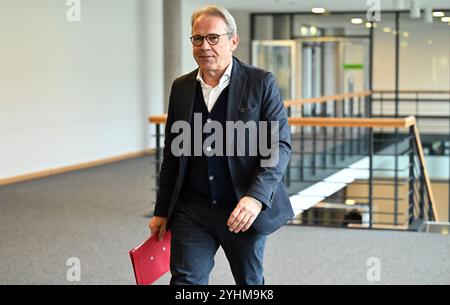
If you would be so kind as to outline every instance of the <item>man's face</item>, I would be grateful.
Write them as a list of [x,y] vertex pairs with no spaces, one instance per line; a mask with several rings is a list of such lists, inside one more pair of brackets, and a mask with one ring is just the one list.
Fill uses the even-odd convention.
[[[219,41],[216,45],[210,45],[210,44],[205,37],[201,46],[193,46],[193,55],[197,63],[202,70],[203,71],[221,71],[226,69],[232,58],[232,52],[236,49],[239,42],[239,37],[236,35],[230,38],[227,34],[223,36],[220,36]],[[212,34],[216,34],[220,35],[228,33],[228,29],[225,22],[222,18],[215,16],[208,16],[204,15],[196,19],[192,28],[192,36],[198,35],[205,36]]]

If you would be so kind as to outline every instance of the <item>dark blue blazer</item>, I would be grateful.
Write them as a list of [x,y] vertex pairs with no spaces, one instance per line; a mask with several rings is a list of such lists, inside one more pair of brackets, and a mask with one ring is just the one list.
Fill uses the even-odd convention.
[[[229,95],[227,105],[227,121],[256,121],[279,121],[279,155],[278,164],[273,167],[260,167],[261,156],[238,156],[228,157],[228,163],[236,198],[240,199],[244,196],[251,196],[263,202],[263,208],[252,226],[259,232],[267,235],[275,231],[294,216],[287,191],[282,181],[282,177],[288,165],[291,152],[291,136],[283,101],[273,74],[241,62],[233,56],[233,65],[229,88]],[[171,152],[172,141],[178,134],[170,133],[173,122],[180,120],[191,122],[193,107],[197,85],[196,77],[199,69],[196,70],[175,80],[172,86],[170,97],[167,122],[165,129],[165,144],[160,174],[159,185],[154,215],[168,218],[168,228],[170,228],[170,220],[179,198],[180,190],[183,184],[188,158],[187,156],[175,157]]]

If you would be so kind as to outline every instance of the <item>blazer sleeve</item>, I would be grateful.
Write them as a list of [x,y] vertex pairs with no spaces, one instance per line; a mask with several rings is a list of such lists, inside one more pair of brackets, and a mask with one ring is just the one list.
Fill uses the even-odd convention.
[[270,127],[270,122],[278,122],[279,126],[279,136],[277,141],[271,140],[270,156],[278,155],[278,163],[266,167],[260,166],[257,171],[252,183],[246,194],[261,201],[265,205],[262,209],[271,208],[275,192],[283,176],[288,165],[291,153],[291,137],[287,114],[284,105],[282,98],[274,77],[272,73],[267,73],[263,83],[263,89],[260,121],[267,121]]
[[171,151],[171,145],[175,135],[171,132],[171,128],[174,121],[174,100],[175,90],[175,81],[172,85],[169,101],[167,121],[165,127],[165,136],[163,154],[163,159],[159,176],[159,185],[154,212],[155,216],[163,217],[167,216],[170,201],[175,184],[179,169],[179,157],[174,156]]

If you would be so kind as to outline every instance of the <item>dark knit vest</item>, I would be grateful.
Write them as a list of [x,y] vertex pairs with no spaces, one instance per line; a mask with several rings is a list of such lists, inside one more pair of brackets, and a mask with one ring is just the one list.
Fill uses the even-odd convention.
[[[188,160],[184,182],[179,196],[187,202],[194,202],[198,203],[228,206],[235,206],[237,202],[225,153],[226,125],[226,118],[229,86],[224,89],[210,112],[208,110],[203,97],[202,88],[198,82],[193,109],[193,114],[191,118],[191,139],[192,147],[191,155]],[[205,125],[212,121],[216,121],[221,124],[223,131],[223,139],[221,139],[223,150],[222,156],[206,156],[202,147],[202,156],[194,156],[194,114],[202,113],[202,132]],[[202,133],[202,144],[211,133]],[[213,150],[216,143],[212,143]],[[212,129],[213,133],[216,130]]]

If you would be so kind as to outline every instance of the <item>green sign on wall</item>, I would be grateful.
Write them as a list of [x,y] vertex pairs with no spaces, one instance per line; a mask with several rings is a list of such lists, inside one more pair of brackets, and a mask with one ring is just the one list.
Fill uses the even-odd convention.
[[344,64],[343,67],[344,70],[363,70],[364,66],[363,64]]

